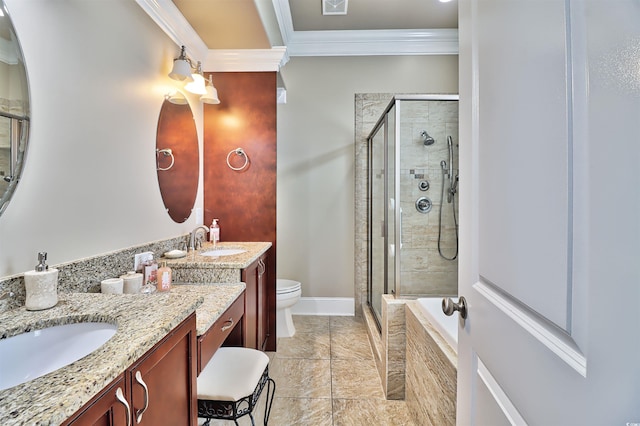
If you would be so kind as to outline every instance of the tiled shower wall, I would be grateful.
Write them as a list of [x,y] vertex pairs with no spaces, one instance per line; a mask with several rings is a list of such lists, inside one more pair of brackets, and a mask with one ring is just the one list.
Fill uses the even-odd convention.
[[[400,101],[400,196],[402,212],[401,286],[395,288],[400,296],[432,296],[457,295],[457,260],[449,261],[439,256],[438,247],[439,213],[442,206],[441,250],[446,257],[451,258],[455,255],[456,249],[455,227],[453,219],[453,203],[447,203],[447,191],[449,180],[445,179],[444,204],[441,196],[443,179],[441,161],[449,162],[448,154],[447,135],[452,137],[454,150],[454,177],[458,166],[458,101],[434,101]],[[432,202],[431,212],[422,213],[417,210],[415,204],[419,197],[428,197]],[[421,134],[424,130],[436,140],[434,144],[425,146]],[[422,181],[428,181],[429,189],[425,191],[420,190],[418,185]],[[458,217],[456,196],[456,218]]]
[[[458,137],[458,103],[454,101],[405,101],[401,109],[403,124],[401,136],[401,205],[403,209],[403,254],[400,295],[457,295],[457,261],[446,261],[439,256],[437,247],[438,235],[438,219],[442,178],[440,160],[448,161],[446,137],[450,134],[454,143],[454,168],[457,169]],[[355,179],[355,234],[355,286],[356,314],[360,315],[367,299],[367,262],[368,160],[367,137],[395,94],[355,94],[355,158],[356,162]],[[441,247],[447,258],[455,254],[455,239],[451,205],[445,201]],[[415,207],[415,200],[421,196],[427,196],[434,202],[431,212],[427,214],[419,213]],[[436,141],[433,145],[425,146],[419,134],[425,129]],[[418,190],[418,183],[424,179],[428,180],[431,188],[425,192]]]

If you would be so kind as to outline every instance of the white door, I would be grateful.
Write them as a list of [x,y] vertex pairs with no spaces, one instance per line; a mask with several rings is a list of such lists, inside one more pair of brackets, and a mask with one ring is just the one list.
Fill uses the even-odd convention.
[[460,231],[461,241],[459,293],[468,301],[468,317],[459,337],[457,422],[461,425],[624,425],[628,422],[640,422],[640,0],[460,0]]

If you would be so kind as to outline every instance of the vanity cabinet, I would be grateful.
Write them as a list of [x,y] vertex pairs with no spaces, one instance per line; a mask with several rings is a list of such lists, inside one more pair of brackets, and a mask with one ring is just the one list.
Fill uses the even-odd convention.
[[[238,297],[212,325],[204,334],[198,337],[198,367],[197,371],[199,375],[217,350],[233,331],[238,330],[242,333],[244,325],[243,326],[245,306],[245,292]],[[233,339],[234,342],[226,341],[232,345],[235,345],[243,340],[241,334],[239,339]]]
[[65,422],[64,425],[81,426],[87,425],[96,426],[114,426],[127,425],[127,417],[130,412],[130,404],[126,399],[124,395],[125,389],[125,378],[123,373],[94,398],[75,420]]
[[[150,350],[136,361],[120,376],[95,398],[63,424],[76,426],[93,425],[152,425],[193,426],[197,424],[196,354],[196,320],[194,312]],[[126,412],[130,412],[129,422]]]
[[268,293],[267,256],[266,252],[250,265],[246,268],[242,270],[242,281],[246,283],[244,334],[244,346],[261,350],[265,350],[270,332],[268,297]]

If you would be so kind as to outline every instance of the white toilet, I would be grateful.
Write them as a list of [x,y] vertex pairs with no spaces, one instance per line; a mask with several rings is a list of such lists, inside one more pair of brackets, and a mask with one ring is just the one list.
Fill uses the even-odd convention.
[[292,337],[296,331],[293,323],[290,308],[298,302],[301,296],[301,283],[296,281],[285,279],[276,279],[276,285],[277,289],[276,306],[277,311],[276,314],[276,333],[277,337]]

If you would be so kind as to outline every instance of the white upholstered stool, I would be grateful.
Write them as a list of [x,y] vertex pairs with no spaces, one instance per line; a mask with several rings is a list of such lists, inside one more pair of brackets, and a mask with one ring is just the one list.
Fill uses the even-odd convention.
[[275,391],[275,381],[270,378],[268,373],[269,357],[264,353],[255,349],[235,347],[221,347],[215,353],[207,365],[198,376],[197,383],[198,405],[198,416],[207,419],[204,425],[208,425],[211,419],[233,420],[238,425],[237,419],[248,414],[251,420],[251,424],[255,425],[252,412],[265,385],[267,385],[264,425],[267,425]]

